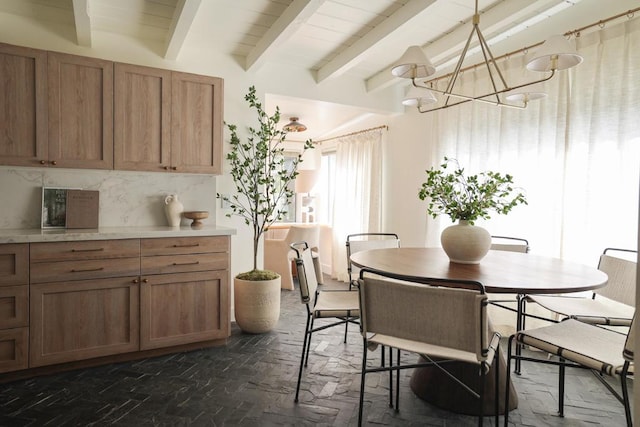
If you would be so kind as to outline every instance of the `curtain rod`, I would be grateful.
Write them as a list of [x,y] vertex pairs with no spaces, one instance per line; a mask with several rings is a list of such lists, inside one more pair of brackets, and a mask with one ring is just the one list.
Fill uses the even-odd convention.
[[[564,33],[564,37],[575,35],[575,37],[580,37],[580,33],[585,30],[598,26],[604,29],[605,24],[609,22],[626,16],[628,19],[632,19],[636,12],[640,11],[640,7],[638,7],[627,11],[574,30],[568,31]],[[514,51],[495,57],[495,61],[497,61],[521,53],[527,53],[528,50],[542,45],[545,41],[541,41],[532,45],[524,47]],[[448,74],[429,80],[425,80],[424,83],[433,83],[443,79],[451,77],[454,73],[448,73]],[[485,64],[484,62],[476,64],[461,69],[460,72],[464,72]]]
[[340,138],[342,138],[359,134],[375,130],[382,129],[388,130],[388,126],[386,125],[382,125],[380,126],[379,126],[354,132],[338,136],[332,137],[318,141],[316,142],[320,144],[324,142]]

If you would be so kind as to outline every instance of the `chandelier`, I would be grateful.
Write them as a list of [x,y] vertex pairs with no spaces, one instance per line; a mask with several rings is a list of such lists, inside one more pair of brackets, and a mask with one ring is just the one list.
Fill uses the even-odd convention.
[[[403,101],[404,105],[417,107],[420,114],[451,107],[472,101],[486,103],[501,107],[526,108],[529,101],[546,96],[540,89],[541,83],[551,79],[558,70],[563,70],[579,64],[583,59],[563,35],[553,36],[546,40],[527,64],[527,69],[545,73],[543,77],[512,86],[508,84],[493,55],[486,40],[479,27],[480,17],[478,10],[478,0],[475,0],[475,10],[472,20],[472,29],[455,67],[444,90],[439,89],[434,83],[438,79],[424,80],[436,72],[436,68],[427,57],[420,46],[410,46],[391,70],[393,76],[411,79],[413,84]],[[490,92],[479,95],[468,95],[456,92],[455,87],[474,36],[477,38],[484,60],[479,66],[485,65],[490,83]],[[435,95],[440,94],[440,101]]]

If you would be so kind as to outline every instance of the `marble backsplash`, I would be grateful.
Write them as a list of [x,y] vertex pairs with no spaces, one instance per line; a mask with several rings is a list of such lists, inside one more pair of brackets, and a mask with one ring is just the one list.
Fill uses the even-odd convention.
[[[186,210],[209,210],[209,218],[203,221],[206,224],[215,224],[216,206],[220,203],[215,199],[217,177],[210,175],[160,173],[42,168],[0,167],[0,229],[20,229],[41,228],[41,209],[42,187],[71,188],[99,191],[99,227],[147,226],[162,226],[169,225],[164,211],[164,198],[170,194],[176,194]],[[182,219],[183,226],[189,224],[190,220]]]

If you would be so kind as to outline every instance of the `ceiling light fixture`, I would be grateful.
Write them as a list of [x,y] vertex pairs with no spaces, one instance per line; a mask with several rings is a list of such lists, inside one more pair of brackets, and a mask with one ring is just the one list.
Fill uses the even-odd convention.
[[297,117],[290,117],[290,122],[283,127],[283,130],[287,132],[302,132],[307,130],[307,127],[303,124],[297,121],[300,119]]
[[[473,101],[487,103],[502,107],[525,108],[531,100],[538,99],[544,96],[540,91],[540,84],[552,78],[556,72],[579,64],[583,59],[565,37],[561,35],[551,37],[545,42],[527,65],[529,70],[549,73],[545,76],[529,82],[512,86],[508,85],[479,27],[480,16],[478,9],[478,0],[475,0],[475,12],[472,19],[472,30],[447,85],[445,90],[438,89],[434,82],[438,80],[424,81],[424,79],[436,73],[435,68],[419,46],[410,46],[391,70],[393,76],[412,79],[413,86],[403,101],[403,105],[415,105],[421,113],[435,111]],[[454,92],[456,83],[475,34],[479,43],[478,48],[483,53],[484,62],[480,64],[486,66],[492,90],[488,93],[476,96],[463,94]],[[435,104],[437,100],[432,92],[440,93],[444,97],[442,102],[428,108],[423,108],[429,104]],[[429,90],[429,94],[416,95],[413,89]],[[458,102],[450,102],[452,98],[458,98]]]

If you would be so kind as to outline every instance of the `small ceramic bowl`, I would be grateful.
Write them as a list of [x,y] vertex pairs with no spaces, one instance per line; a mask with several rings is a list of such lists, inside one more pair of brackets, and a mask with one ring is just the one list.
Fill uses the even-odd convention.
[[208,218],[210,212],[206,211],[187,211],[182,213],[185,218],[193,220],[192,224],[191,222],[191,227],[201,227],[203,224],[201,220]]

